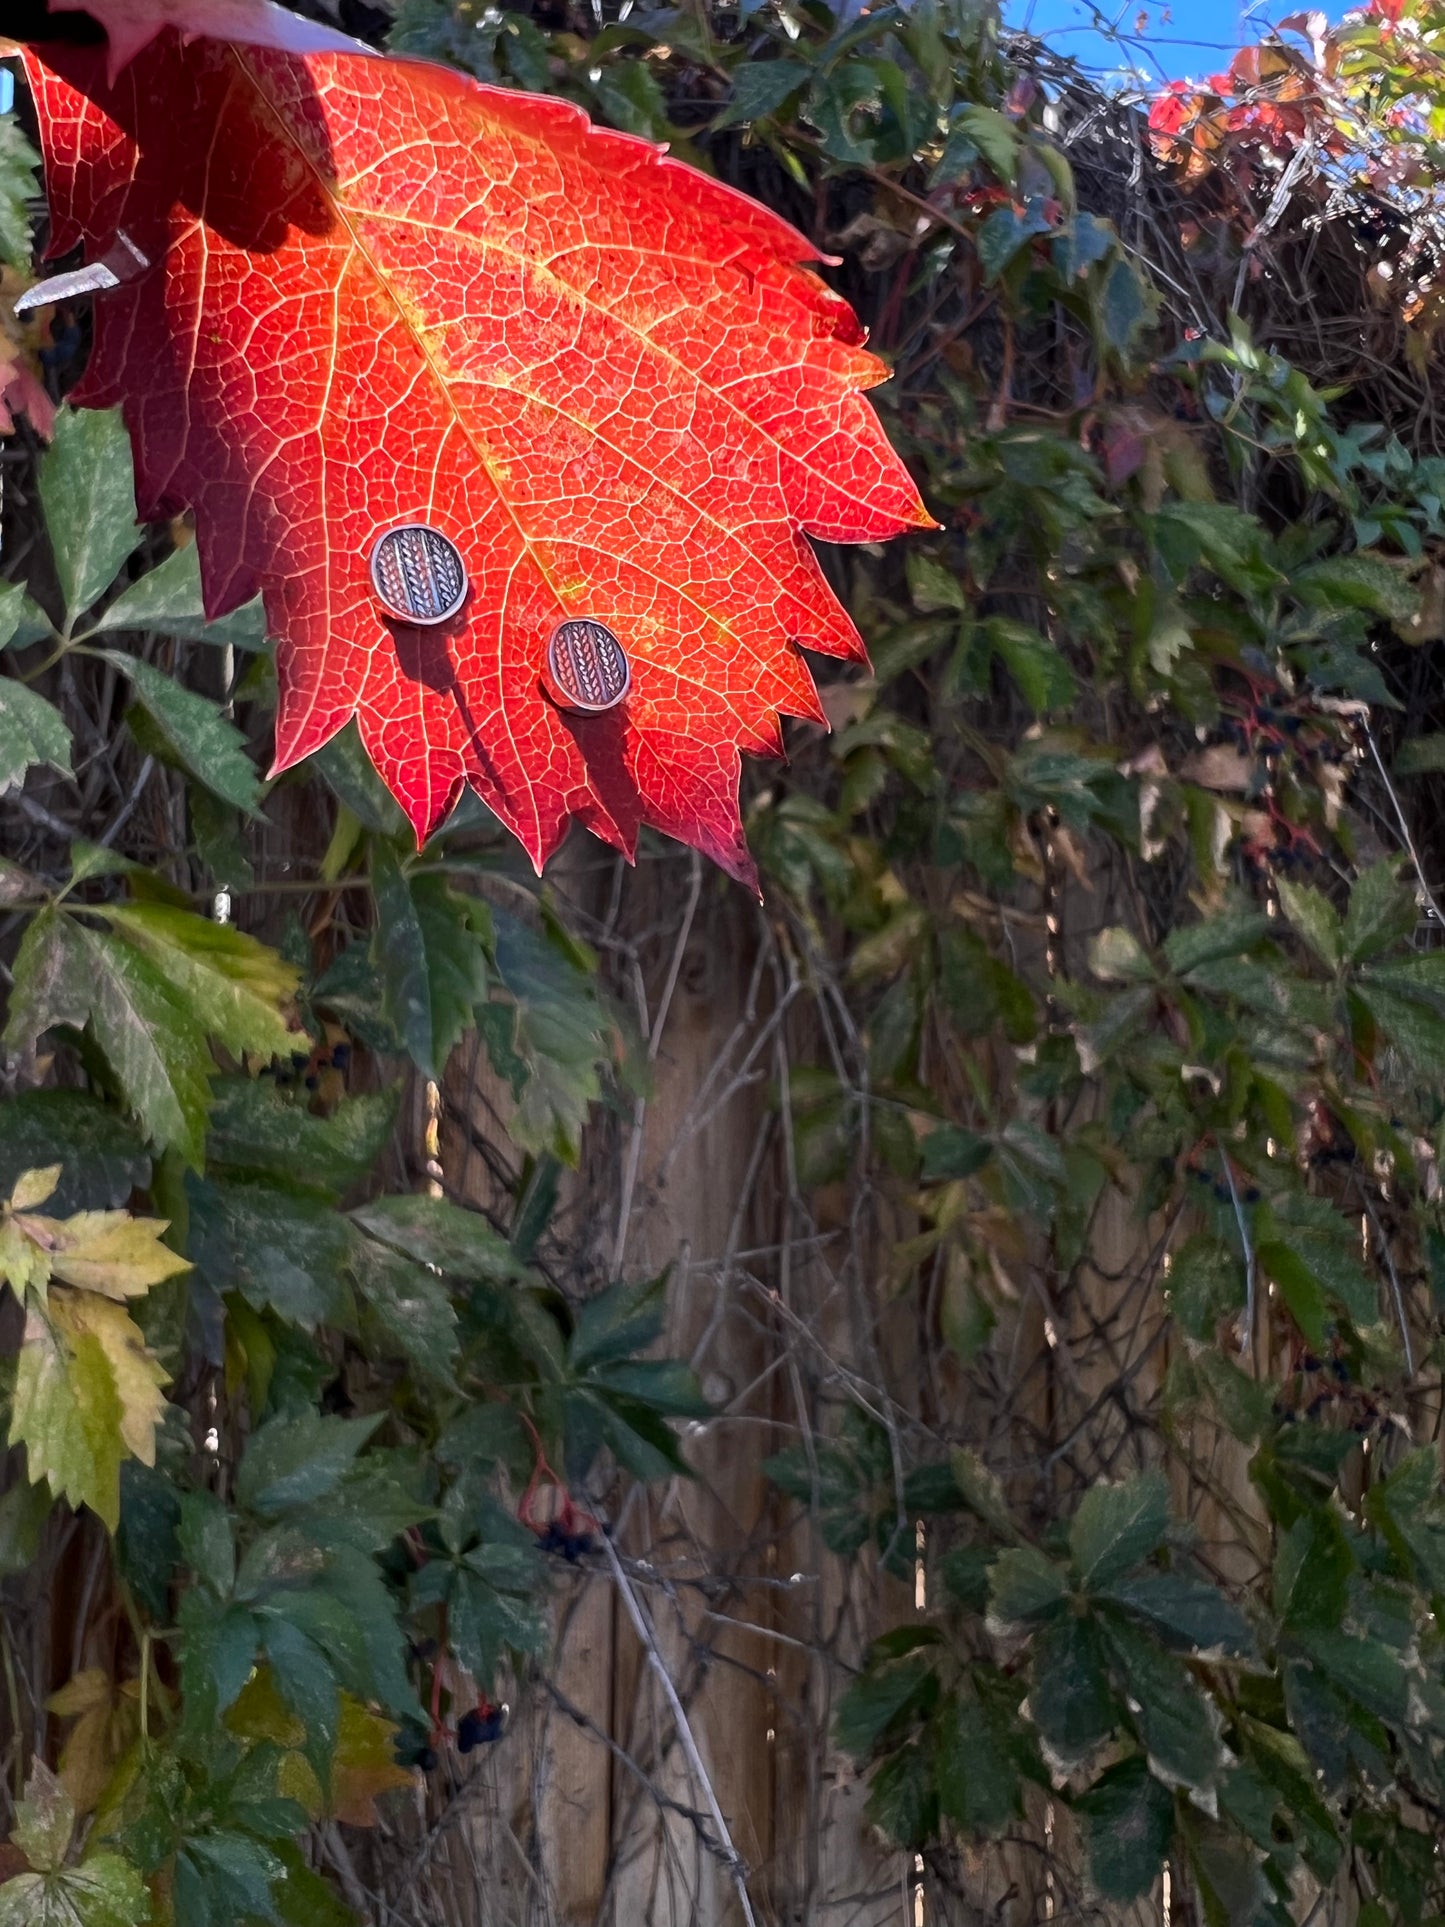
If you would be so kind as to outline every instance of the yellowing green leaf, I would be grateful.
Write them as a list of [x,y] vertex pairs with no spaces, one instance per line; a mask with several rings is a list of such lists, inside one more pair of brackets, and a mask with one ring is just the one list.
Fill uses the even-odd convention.
[[298,1750],[305,1738],[305,1724],[285,1702],[278,1691],[274,1674],[269,1664],[256,1668],[224,1716],[225,1726],[239,1738],[254,1741],[268,1741],[289,1751]]
[[35,1210],[52,1196],[59,1183],[63,1168],[59,1163],[44,1168],[23,1173],[17,1181],[10,1200],[11,1211],[19,1212]]
[[335,1747],[331,1762],[331,1797],[325,1795],[313,1767],[301,1750],[305,1737],[305,1724],[282,1698],[271,1666],[259,1666],[224,1717],[226,1727],[241,1739],[269,1742],[286,1750],[277,1770],[277,1791],[294,1800],[314,1819],[330,1818],[360,1827],[377,1825],[376,1799],[386,1792],[412,1786],[412,1773],[395,1763],[394,1750],[396,1727],[384,1715],[372,1711],[352,1695],[341,1692]]
[[31,1306],[18,1359],[9,1443],[25,1445],[31,1480],[43,1480],[75,1506],[88,1505],[113,1531],[119,1518],[119,1462],[128,1453],[148,1464],[154,1463],[154,1434],[165,1404],[161,1389],[167,1378],[122,1305],[97,1294],[59,1288],[50,1295],[47,1312]]
[[23,1222],[5,1216],[0,1219],[0,1279],[8,1283],[20,1298],[30,1289],[43,1293],[50,1277],[50,1261],[48,1252],[27,1235]]
[[277,1791],[284,1797],[291,1799],[313,1820],[320,1820],[324,1814],[326,1801],[316,1772],[302,1751],[294,1750],[286,1753],[277,1765]]
[[407,1788],[412,1784],[411,1772],[397,1764],[394,1754],[395,1727],[391,1721],[372,1711],[349,1694],[341,1694],[337,1740],[332,1765],[329,1817],[353,1826],[366,1827],[377,1825],[376,1798],[389,1791]]
[[189,1262],[160,1242],[169,1225],[165,1219],[138,1219],[123,1211],[88,1211],[54,1223],[58,1237],[50,1252],[52,1275],[67,1284],[118,1299],[133,1298],[189,1268]]
[[93,1811],[139,1730],[139,1681],[116,1682],[102,1667],[92,1667],[75,1676],[46,1702],[49,1711],[58,1718],[76,1721],[62,1748],[59,1764],[60,1777],[79,1815]]
[[283,1010],[295,996],[300,974],[274,951],[238,929],[169,905],[149,902],[105,907],[103,912],[113,929],[148,955],[187,1002],[198,1025],[237,1054],[252,1052],[266,1057],[292,1050],[297,1036]]
[[148,1466],[155,1461],[155,1431],[164,1413],[166,1372],[146,1346],[142,1334],[122,1305],[98,1294],[89,1292],[57,1292],[51,1296],[51,1317],[77,1349],[88,1338],[98,1342],[110,1366],[121,1404],[120,1436],[129,1452]]
[[92,1336],[80,1347],[71,1347],[43,1314],[33,1310],[28,1318],[16,1370],[9,1443],[25,1445],[30,1479],[44,1479],[55,1493],[77,1506],[89,1504],[112,1530],[118,1521],[122,1407],[112,1370],[99,1343]]

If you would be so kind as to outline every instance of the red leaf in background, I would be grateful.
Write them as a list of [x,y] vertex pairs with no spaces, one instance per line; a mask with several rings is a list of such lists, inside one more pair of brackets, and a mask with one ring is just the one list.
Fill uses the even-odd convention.
[[[49,46],[26,53],[45,146],[55,250],[103,255],[121,230],[157,266],[97,301],[95,346],[77,401],[125,407],[145,517],[195,508],[208,609],[217,615],[262,590],[280,654],[276,768],[290,767],[357,715],[365,746],[423,837],[471,782],[541,866],[574,815],[629,854],[643,822],[696,845],[741,879],[754,877],[737,810],[739,752],[779,753],[779,713],[821,716],[799,645],[861,659],[862,645],[803,536],[868,541],[931,523],[861,391],[885,377],[849,307],[798,263],[816,256],[777,216],[634,139],[594,130],[571,105],[482,87],[440,66],[339,52],[296,55],[180,35],[168,27],[108,84],[103,49]],[[411,520],[433,524],[461,549],[472,591],[459,616],[439,630],[394,625],[376,601],[367,561],[380,534]],[[584,717],[559,710],[539,682],[548,638],[565,618],[601,620],[628,651],[633,684],[621,708]]]
[[1171,137],[1178,134],[1199,111],[1199,99],[1186,82],[1174,81],[1151,103],[1148,115],[1148,125],[1153,133]]
[[14,432],[16,413],[26,414],[37,433],[48,441],[53,433],[56,408],[40,380],[26,365],[23,359],[0,342],[0,436]]

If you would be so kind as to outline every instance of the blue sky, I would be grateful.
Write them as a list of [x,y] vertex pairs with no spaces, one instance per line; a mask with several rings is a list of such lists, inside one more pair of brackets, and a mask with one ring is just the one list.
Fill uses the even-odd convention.
[[[1240,4],[1240,0],[1171,0],[1171,5],[1151,5],[1148,0],[1044,0],[1004,0],[1008,21],[1037,33],[1059,52],[1072,55],[1088,66],[1111,71],[1136,62],[1155,78],[1193,77],[1225,67],[1231,51],[1248,38],[1257,38],[1265,19],[1295,10],[1291,5]],[[1117,23],[1128,39],[1122,48],[1096,29],[1100,20]],[[1147,16],[1142,32],[1135,32],[1140,13]],[[1344,10],[1342,4],[1326,7],[1333,16]]]

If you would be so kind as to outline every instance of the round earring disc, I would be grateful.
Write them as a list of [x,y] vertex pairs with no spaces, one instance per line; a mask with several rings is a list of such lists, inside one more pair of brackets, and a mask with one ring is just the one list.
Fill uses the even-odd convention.
[[586,618],[565,620],[555,629],[548,644],[547,667],[553,692],[563,706],[590,714],[609,710],[623,701],[630,687],[631,673],[627,656],[615,635],[599,620]]
[[444,622],[459,611],[470,587],[460,552],[450,539],[429,525],[414,523],[390,529],[377,540],[370,557],[370,576],[378,599],[391,617],[410,625],[430,625]]

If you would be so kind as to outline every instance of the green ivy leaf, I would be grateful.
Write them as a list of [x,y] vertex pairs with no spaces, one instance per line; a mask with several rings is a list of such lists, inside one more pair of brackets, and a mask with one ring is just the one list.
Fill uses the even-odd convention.
[[238,1832],[220,1830],[190,1837],[176,1857],[174,1877],[175,1916],[197,1927],[219,1927],[234,1921],[258,1919],[281,1923],[271,1886],[285,1877],[285,1865],[272,1850],[254,1838]]
[[1254,1636],[1247,1620],[1215,1585],[1177,1573],[1146,1573],[1119,1579],[1100,1593],[1101,1599],[1120,1607],[1175,1646],[1196,1652],[1245,1657],[1255,1653]]
[[579,1312],[568,1350],[569,1363],[574,1371],[581,1372],[600,1362],[625,1358],[648,1347],[661,1336],[665,1319],[666,1274],[635,1284],[618,1283],[586,1301]]
[[379,1197],[353,1211],[351,1220],[372,1237],[391,1248],[445,1274],[464,1281],[511,1282],[522,1271],[506,1239],[491,1226],[479,1211],[469,1211],[446,1201],[417,1193]]
[[1131,261],[1120,255],[1105,272],[1099,297],[1099,316],[1104,339],[1121,356],[1126,356],[1133,348],[1137,337],[1148,318],[1150,305],[1146,285],[1139,271]]
[[1280,879],[1278,886],[1280,901],[1286,916],[1321,963],[1333,972],[1344,962],[1345,946],[1343,928],[1338,914],[1328,900],[1317,889]]
[[495,961],[501,985],[513,1004],[510,1011],[495,1002],[479,1013],[495,1067],[510,1081],[519,1103],[508,1125],[510,1135],[525,1151],[553,1154],[565,1162],[576,1163],[581,1130],[593,1101],[601,1094],[600,1065],[608,1058],[611,1029],[575,949],[555,925],[539,932],[506,913],[495,914]]
[[1152,1469],[1118,1485],[1100,1483],[1092,1487],[1081,1502],[1070,1528],[1070,1549],[1084,1587],[1104,1588],[1137,1566],[1163,1543],[1169,1524],[1168,1486],[1162,1473]]
[[1174,1824],[1173,1795],[1149,1771],[1145,1760],[1135,1756],[1112,1767],[1075,1802],[1075,1810],[1081,1817],[1092,1885],[1104,1899],[1127,1904],[1147,1893],[1158,1876],[1170,1846]]
[[990,1574],[990,1613],[1003,1625],[1023,1624],[1056,1616],[1068,1595],[1067,1576],[1063,1569],[1032,1548],[1016,1547],[1003,1551],[994,1562]]
[[1334,611],[1342,607],[1361,609],[1396,623],[1409,623],[1419,610],[1420,594],[1412,582],[1382,554],[1364,551],[1326,557],[1291,573],[1291,589],[1304,606]]
[[997,109],[981,103],[970,103],[955,114],[950,122],[950,133],[962,133],[984,158],[996,178],[1004,185],[1012,185],[1017,177],[1020,147],[1020,130],[1017,124]]
[[1274,1610],[1284,1628],[1329,1631],[1339,1628],[1347,1606],[1349,1581],[1355,1563],[1340,1524],[1329,1511],[1315,1510],[1302,1515],[1280,1535],[1274,1569]]
[[1013,204],[994,208],[978,232],[976,244],[979,264],[983,272],[985,286],[997,282],[1011,264],[1035,237],[1050,232],[1052,223],[1043,210],[1041,201],[1035,200],[1022,213]]
[[1352,994],[1414,1071],[1433,1082],[1445,1077],[1445,1018],[1429,1002],[1386,986],[1383,970],[1356,978]]
[[142,531],[136,523],[131,443],[118,411],[63,408],[58,412],[51,444],[38,467],[38,487],[67,618],[70,625],[108,588],[141,539]]
[[920,1171],[925,1180],[948,1180],[970,1176],[991,1159],[994,1148],[989,1138],[960,1127],[945,1124],[935,1127],[923,1140]]
[[207,1492],[184,1493],[180,1498],[176,1543],[177,1553],[220,1599],[229,1598],[235,1584],[236,1552],[234,1527],[231,1515],[215,1495]]
[[908,555],[906,567],[910,597],[914,607],[925,612],[962,611],[967,607],[964,589],[958,573],[939,558],[919,549],[912,549]]
[[355,1306],[346,1276],[358,1240],[349,1222],[322,1199],[282,1190],[273,1183],[235,1179],[192,1179],[187,1184],[190,1222],[188,1248],[200,1278],[215,1293],[237,1291],[257,1310],[270,1308],[285,1320],[309,1331],[323,1325],[352,1330],[355,1325]]
[[[263,1177],[293,1189],[310,1191],[333,1201],[360,1184],[372,1170],[390,1138],[397,1117],[397,1091],[343,1097],[326,1117],[312,1114],[307,1107],[308,1093],[293,1095],[278,1089],[272,1080],[233,1076],[218,1080],[210,1116],[207,1149],[209,1165],[225,1167],[239,1176]],[[4,1113],[0,1110],[0,1170],[4,1169]]]
[[1164,939],[1163,949],[1170,968],[1181,977],[1201,965],[1223,958],[1239,957],[1256,948],[1271,934],[1271,919],[1259,913],[1247,911],[1235,913],[1227,912],[1173,928]]
[[591,86],[605,121],[621,130],[655,142],[666,142],[673,132],[667,110],[667,99],[652,68],[640,60],[621,60],[604,65]]
[[1257,519],[1231,503],[1168,500],[1153,518],[1154,537],[1162,559],[1176,583],[1182,583],[1194,568],[1205,565],[1243,598],[1265,593],[1283,584],[1284,578],[1265,553],[1265,533]]
[[484,1545],[468,1556],[463,1570],[457,1575],[449,1600],[449,1625],[459,1658],[480,1679],[492,1679],[508,1652],[535,1655],[545,1648],[546,1625],[529,1596],[504,1589],[494,1582],[498,1563],[492,1547]]
[[128,631],[204,642],[219,647],[230,646],[252,652],[265,650],[267,642],[264,608],[259,597],[212,621],[205,616],[197,547],[192,543],[177,549],[107,605],[88,634]]
[[1179,1659],[1163,1650],[1143,1632],[1106,1607],[1100,1610],[1099,1625],[1116,1681],[1124,1697],[1131,1719],[1155,1772],[1170,1783],[1202,1788],[1211,1786],[1221,1770],[1224,1758],[1220,1739],[1221,1717],[1214,1701],[1203,1692],[1194,1677]]
[[1309,1868],[1323,1883],[1333,1879],[1343,1849],[1335,1816],[1320,1794],[1312,1763],[1295,1735],[1246,1715],[1239,1719],[1238,1729],[1249,1763],[1277,1794]]
[[1022,623],[1003,617],[993,617],[984,626],[994,652],[1013,677],[1030,706],[1039,714],[1068,707],[1077,695],[1077,684],[1073,672],[1056,646],[1039,632]]
[[1271,1240],[1261,1243],[1257,1249],[1258,1262],[1267,1276],[1277,1287],[1288,1309],[1307,1341],[1314,1347],[1323,1348],[1326,1342],[1327,1305],[1324,1291],[1301,1257],[1286,1243]]
[[1303,1629],[1296,1634],[1300,1645],[1322,1676],[1372,1714],[1397,1726],[1404,1723],[1412,1683],[1409,1671],[1399,1655],[1379,1640],[1362,1638],[1338,1629]]
[[374,846],[371,871],[378,912],[371,953],[382,979],[385,1013],[415,1063],[429,1078],[439,1078],[454,1045],[475,1019],[476,1008],[486,1000],[489,984],[486,951],[491,926],[486,907],[449,889],[439,877],[409,877],[389,844],[383,842]]
[[1366,1514],[1418,1572],[1422,1582],[1430,1592],[1445,1592],[1445,1497],[1441,1491],[1438,1456],[1430,1445],[1406,1455],[1388,1477],[1372,1485],[1365,1498]]
[[236,1502],[261,1516],[274,1517],[327,1496],[336,1489],[382,1421],[382,1413],[353,1421],[314,1412],[271,1419],[254,1434],[241,1461],[236,1481]]
[[369,832],[393,840],[405,837],[409,826],[401,808],[388,791],[362,745],[357,727],[353,720],[309,759],[309,764],[320,773],[337,798]]
[[1200,1340],[1213,1339],[1221,1320],[1237,1315],[1244,1307],[1246,1294],[1244,1265],[1237,1255],[1213,1238],[1198,1234],[1190,1238],[1174,1253],[1166,1288],[1170,1310],[1181,1328],[1191,1337]]
[[425,1379],[448,1386],[459,1349],[457,1317],[443,1282],[433,1271],[370,1239],[358,1239],[351,1249],[350,1268],[362,1304],[375,1326],[381,1356],[403,1356]]
[[1017,1740],[1011,1729],[1017,1715],[1017,1706],[995,1707],[985,1703],[971,1685],[944,1702],[933,1718],[939,1807],[943,1814],[968,1833],[998,1834],[1020,1811],[1020,1776],[1016,1760]]
[[148,1183],[152,1163],[137,1135],[116,1112],[87,1092],[50,1089],[10,1094],[0,1106],[0,1196],[8,1196],[22,1172],[61,1164],[61,1177],[47,1205],[48,1214],[61,1219],[83,1209],[114,1209],[126,1204],[133,1190]]
[[52,624],[30,597],[21,583],[0,583],[0,650],[12,647],[21,648],[53,636]]
[[1343,946],[1346,957],[1356,963],[1367,960],[1412,935],[1419,917],[1414,890],[1400,882],[1398,862],[1384,861],[1359,874],[1352,887],[1343,929]]
[[808,82],[811,76],[809,67],[800,61],[773,59],[741,62],[731,70],[732,97],[712,125],[718,129],[767,118],[773,115]]
[[873,1778],[867,1808],[870,1820],[908,1852],[921,1850],[937,1832],[939,1803],[933,1751],[920,1742],[900,1748],[880,1765]]
[[166,754],[214,796],[251,815],[257,814],[261,796],[260,778],[242,736],[215,702],[190,690],[143,659],[118,650],[105,649],[96,652],[129,679],[136,700],[159,737]]
[[159,1145],[174,1145],[188,1161],[199,1165],[212,1061],[204,1035],[182,995],[158,968],[130,945],[82,925],[58,911],[46,911],[29,925],[18,953],[5,1040],[12,1048],[25,1047],[52,1025],[89,1026],[148,1137]]
[[29,769],[44,763],[68,776],[72,774],[70,730],[52,703],[13,677],[0,677],[0,792],[22,783]]
[[282,1701],[299,1717],[305,1732],[301,1748],[324,1791],[328,1790],[340,1716],[340,1693],[337,1677],[324,1650],[303,1631],[284,1617],[272,1616],[265,1621],[263,1637],[265,1655]]
[[1234,1923],[1257,1922],[1266,1896],[1265,1883],[1255,1852],[1222,1827],[1210,1824],[1189,1808],[1181,1808],[1181,1830],[1189,1847],[1190,1866],[1199,1888],[1206,1927],[1234,1927]]
[[861,1760],[870,1756],[895,1726],[902,1726],[927,1713],[938,1693],[937,1652],[927,1648],[872,1666],[850,1684],[839,1703],[833,1736],[840,1749]]
[[1057,236],[1053,245],[1054,259],[1059,272],[1066,282],[1077,281],[1091,267],[1107,259],[1119,247],[1119,237],[1111,221],[1098,218],[1086,211],[1081,211]]
[[1103,1647],[1094,1620],[1069,1614],[1051,1621],[1036,1636],[1032,1656],[1032,1679],[1028,1702],[1029,1714],[1052,1758],[1067,1767],[1080,1763],[1115,1730],[1120,1713],[1109,1684]]
[[676,1439],[663,1417],[638,1400],[623,1397],[588,1379],[582,1386],[565,1390],[560,1397],[567,1477],[577,1483],[585,1479],[599,1448],[606,1445],[624,1469],[645,1482],[690,1473]]

